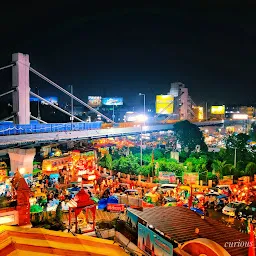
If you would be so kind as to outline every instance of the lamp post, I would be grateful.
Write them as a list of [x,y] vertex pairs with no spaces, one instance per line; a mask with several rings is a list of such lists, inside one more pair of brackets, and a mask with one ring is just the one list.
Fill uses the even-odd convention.
[[234,168],[236,168],[237,156],[237,149],[235,146],[234,151],[235,149],[234,154]]
[[[74,115],[73,111],[74,113],[73,108],[73,98],[71,98],[71,115],[72,113],[71,122],[71,130],[73,130],[73,116]],[[73,85],[70,85],[70,91],[73,96]]]
[[[144,119],[146,115],[146,94],[140,93],[139,92],[139,96],[143,96],[143,105]],[[145,126],[145,122],[144,120],[144,124]]]
[[143,153],[142,146],[143,148],[142,137],[142,124],[141,126],[140,141],[140,164],[142,167],[143,163],[143,159],[142,161],[143,157]]

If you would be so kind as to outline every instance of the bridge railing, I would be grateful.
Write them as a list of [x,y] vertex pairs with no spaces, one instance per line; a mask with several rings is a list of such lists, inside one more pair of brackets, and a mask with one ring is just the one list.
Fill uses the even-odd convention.
[[73,123],[73,125],[70,123],[64,123],[44,124],[40,124],[18,125],[0,125],[0,136],[12,135],[27,134],[41,133],[60,132],[79,131],[97,129],[101,129],[102,124],[103,123],[99,121],[97,122]]

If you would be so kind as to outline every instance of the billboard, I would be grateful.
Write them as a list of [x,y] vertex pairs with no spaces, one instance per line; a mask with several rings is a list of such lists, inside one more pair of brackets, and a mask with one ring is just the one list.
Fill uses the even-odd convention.
[[237,120],[247,120],[248,119],[248,115],[246,114],[233,114],[232,119]]
[[159,174],[159,183],[164,184],[172,183],[176,183],[176,178],[175,173],[169,172],[164,172],[160,171]]
[[[43,97],[43,98],[53,104],[58,105],[58,98],[54,96],[49,96],[47,97]],[[41,103],[42,104],[47,105],[48,103],[44,101],[42,101],[39,99],[35,97],[30,97],[30,102],[36,102],[40,101]]]
[[174,104],[174,97],[171,95],[157,95],[156,98],[156,113],[159,114],[172,114],[173,112]]
[[140,223],[138,223],[138,247],[145,252],[146,252],[150,255],[173,256],[173,245],[152,230],[145,226]]
[[102,100],[101,96],[88,96],[88,105],[90,105],[92,107],[97,107],[101,106]]
[[204,118],[204,114],[203,107],[198,107],[198,120],[203,120]]
[[192,173],[186,172],[184,172],[183,175],[183,183],[187,185],[191,185],[194,184],[198,185],[199,183],[199,173],[195,172],[190,172]]
[[224,115],[225,113],[225,106],[223,105],[221,106],[211,106],[211,114],[218,115]]
[[118,106],[123,105],[123,98],[121,97],[108,98],[110,97],[106,98],[102,98],[102,104],[108,106],[114,106],[112,105]]

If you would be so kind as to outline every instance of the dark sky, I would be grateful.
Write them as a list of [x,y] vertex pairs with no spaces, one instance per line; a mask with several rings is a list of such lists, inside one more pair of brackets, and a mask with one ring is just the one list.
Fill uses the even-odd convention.
[[[156,94],[164,94],[168,92],[171,82],[180,81],[186,84],[194,101],[199,104],[207,101],[213,104],[250,104],[256,102],[256,77],[255,73],[256,51],[256,27],[255,10],[254,6],[216,5],[207,5],[207,1],[203,1],[204,5],[200,6],[173,6],[159,7],[147,5],[142,5],[135,8],[116,6],[109,1],[43,1],[41,6],[37,0],[28,5],[25,1],[20,4],[1,4],[0,11],[1,36],[0,41],[0,67],[8,64],[11,59],[11,54],[15,52],[21,52],[30,54],[31,66],[66,88],[68,84],[73,84],[75,94],[86,101],[87,95],[123,96],[126,102],[132,104],[140,103],[139,92],[147,93],[147,100],[152,102]],[[38,84],[43,94],[62,95],[49,85],[31,75],[31,85],[32,91]],[[9,71],[0,71],[0,92],[5,91],[11,84]],[[98,2],[94,7],[86,2]]]

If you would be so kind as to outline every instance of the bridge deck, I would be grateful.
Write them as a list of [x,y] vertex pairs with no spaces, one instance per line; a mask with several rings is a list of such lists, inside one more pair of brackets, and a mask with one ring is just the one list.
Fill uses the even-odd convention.
[[30,143],[37,142],[44,142],[66,140],[77,139],[96,138],[107,137],[127,135],[137,134],[142,132],[148,132],[168,130],[172,130],[174,124],[161,124],[163,125],[158,125],[138,127],[119,128],[99,129],[91,130],[77,131],[61,132],[41,133],[31,134],[9,135],[0,137],[0,146],[5,146],[10,145]]

